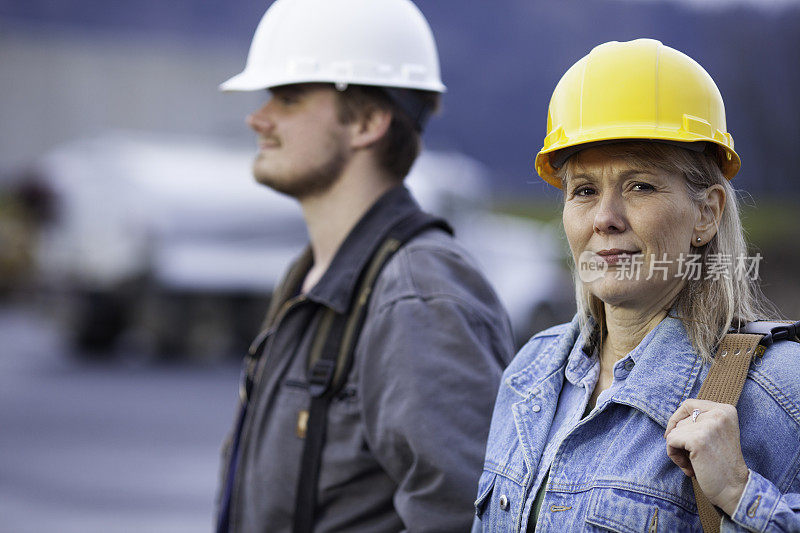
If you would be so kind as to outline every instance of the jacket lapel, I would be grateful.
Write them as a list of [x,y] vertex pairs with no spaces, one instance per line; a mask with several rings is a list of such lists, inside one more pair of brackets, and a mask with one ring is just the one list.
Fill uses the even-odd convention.
[[570,353],[575,345],[580,346],[576,341],[579,336],[579,326],[574,319],[566,330],[543,347],[538,354],[533,354],[533,361],[520,371],[507,377],[504,383],[520,396],[520,400],[511,406],[518,438],[522,449],[528,472],[537,472],[538,463],[543,453],[550,427],[553,421],[559,396],[564,380],[564,370]]

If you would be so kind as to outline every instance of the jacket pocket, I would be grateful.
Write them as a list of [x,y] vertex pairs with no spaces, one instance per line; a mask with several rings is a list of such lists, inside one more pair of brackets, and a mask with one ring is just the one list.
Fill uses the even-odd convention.
[[480,520],[481,528],[484,533],[507,533],[520,531],[520,522],[525,501],[525,491],[522,486],[502,475],[491,471],[484,471],[479,480],[479,486],[478,497],[475,502],[476,515]]
[[703,532],[695,507],[690,503],[664,493],[660,494],[647,487],[628,486],[624,488],[614,487],[594,488],[590,499],[587,523],[609,531],[624,533]]
[[478,496],[474,503],[475,511],[477,517],[482,518],[487,504],[491,497],[497,475],[493,472],[483,471],[478,484]]

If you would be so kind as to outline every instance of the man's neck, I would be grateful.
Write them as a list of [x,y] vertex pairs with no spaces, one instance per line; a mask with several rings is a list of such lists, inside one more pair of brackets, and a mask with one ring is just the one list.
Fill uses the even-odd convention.
[[375,170],[369,172],[349,167],[330,189],[321,194],[305,198],[300,201],[309,234],[314,264],[303,282],[302,293],[307,292],[322,278],[342,243],[357,223],[376,201],[395,184]]

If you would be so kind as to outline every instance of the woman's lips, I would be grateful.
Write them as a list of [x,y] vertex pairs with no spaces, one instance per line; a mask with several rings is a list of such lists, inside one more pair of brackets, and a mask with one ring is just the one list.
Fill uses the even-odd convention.
[[611,265],[615,265],[621,262],[631,262],[633,256],[639,253],[639,250],[608,249],[610,250],[602,250],[596,253],[608,264]]

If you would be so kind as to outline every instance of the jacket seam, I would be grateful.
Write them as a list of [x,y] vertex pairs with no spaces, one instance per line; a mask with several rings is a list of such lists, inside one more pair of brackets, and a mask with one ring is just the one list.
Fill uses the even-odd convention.
[[[511,384],[514,381],[509,378],[513,377],[509,376],[505,381],[509,388],[524,400],[528,400],[537,394],[537,385],[548,380],[556,373],[563,373],[566,367],[567,360],[565,359],[560,362],[558,366],[553,368],[543,378],[539,379],[528,388],[523,390]],[[553,349],[553,345],[551,344],[544,347],[544,350],[541,350],[540,355],[527,366],[521,370],[513,374],[514,378],[523,377],[531,379],[539,372],[535,371],[540,369],[532,369],[537,359],[548,357]]]
[[782,491],[778,498],[775,499],[769,511],[768,510],[766,521],[765,519],[763,523],[763,527],[759,531],[766,533],[771,523],[774,521],[775,513],[781,501],[781,496],[783,496]]
[[[753,372],[747,377],[751,379],[767,393],[789,416],[798,426],[798,422],[786,408],[783,403],[775,396],[769,388],[771,386],[775,393],[786,399],[786,402],[793,406],[788,399],[781,392],[764,374]],[[783,494],[791,490],[792,482],[797,479],[800,474],[800,451],[794,457],[790,468],[785,471],[783,476],[774,482],[776,487]],[[762,383],[757,377],[762,379],[767,383]]]
[[548,491],[567,493],[571,494],[589,491],[597,489],[618,489],[645,495],[669,502],[683,509],[688,512],[697,513],[697,508],[685,500],[675,498],[674,495],[668,495],[665,493],[658,493],[652,490],[636,490],[637,486],[629,487],[621,486],[610,484],[585,484],[587,483],[573,485],[548,483],[547,488]]
[[471,309],[469,302],[455,295],[448,293],[434,293],[434,294],[423,296],[419,294],[412,294],[400,295],[380,304],[373,312],[373,316],[377,316],[387,312],[389,308],[393,307],[399,303],[414,300],[427,304],[442,302],[451,303],[457,305],[459,309],[465,313],[471,322],[476,322],[485,326],[491,324],[492,321],[481,313],[480,314]]
[[[467,311],[474,317],[488,323],[492,323],[493,317],[480,316],[470,309],[473,303],[452,292],[432,291],[424,294],[416,282],[410,262],[412,253],[428,253],[443,256],[467,265],[477,271],[477,266],[467,257],[450,248],[435,242],[425,242],[424,238],[438,230],[434,228],[423,233],[409,242],[395,253],[395,259],[402,264],[397,266],[403,279],[407,280],[411,291],[403,291],[399,294],[387,297],[386,301],[377,304],[376,312],[381,312],[385,307],[393,305],[402,300],[417,298],[425,302],[434,301],[440,299],[445,300],[449,299],[463,309]],[[376,288],[382,276],[389,270],[392,260],[390,260],[376,282]],[[376,300],[379,294],[375,294]]]
[[484,470],[491,473],[502,476],[518,485],[524,489],[526,486],[525,480],[527,476],[523,475],[515,470],[506,466],[502,466],[492,461],[486,460],[484,463]]
[[779,389],[777,385],[773,382],[764,374],[753,369],[748,377],[756,383],[768,394],[772,397],[775,402],[782,407],[785,412],[792,418],[796,425],[800,426],[800,409]]
[[577,483],[579,484],[550,482],[548,486],[548,490],[571,492],[581,492],[594,489],[620,489],[647,495],[671,502],[683,508],[689,512],[696,512],[697,508],[693,503],[688,500],[674,496],[674,494],[651,487],[628,481],[621,480],[602,479],[587,483]]
[[560,337],[567,330],[571,323],[567,321],[566,323],[558,324],[535,334],[531,338],[531,340],[536,339],[546,338],[553,337]]

